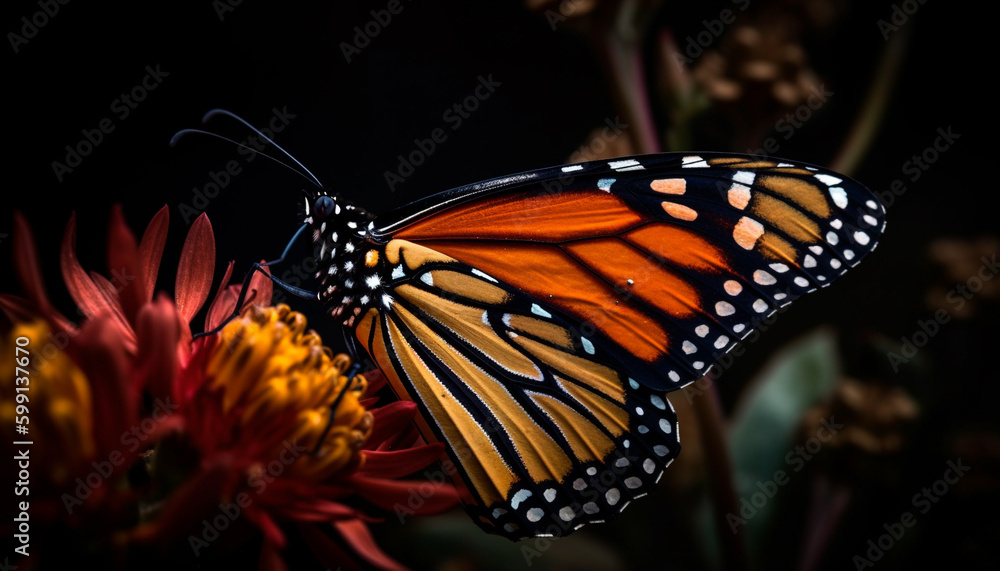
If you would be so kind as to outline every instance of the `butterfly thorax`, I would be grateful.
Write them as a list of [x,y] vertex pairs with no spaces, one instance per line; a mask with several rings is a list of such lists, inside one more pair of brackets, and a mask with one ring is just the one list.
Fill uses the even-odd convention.
[[320,280],[319,300],[328,307],[331,316],[349,326],[364,306],[368,305],[372,298],[370,284],[366,282],[365,269],[371,265],[372,245],[368,237],[373,216],[366,211],[335,196],[330,196],[331,202],[320,202],[320,198],[328,196],[323,194],[312,204],[307,203],[305,223],[309,224],[318,268],[315,277]]

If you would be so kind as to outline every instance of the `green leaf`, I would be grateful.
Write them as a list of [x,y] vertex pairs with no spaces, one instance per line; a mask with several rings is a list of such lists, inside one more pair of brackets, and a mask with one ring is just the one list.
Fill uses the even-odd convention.
[[[804,413],[831,394],[840,375],[840,365],[833,331],[821,329],[781,351],[747,388],[734,413],[729,429],[729,446],[733,467],[733,480],[743,513],[734,514],[747,523],[734,523],[736,533],[744,534],[752,562],[757,560],[782,487],[794,479],[803,465],[798,457],[788,460],[796,445],[794,439]],[[775,478],[779,470],[785,473],[785,478]]]

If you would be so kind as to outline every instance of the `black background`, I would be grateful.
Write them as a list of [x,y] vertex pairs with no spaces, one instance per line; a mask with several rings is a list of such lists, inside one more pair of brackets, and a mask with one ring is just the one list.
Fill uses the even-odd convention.
[[[405,1],[401,12],[348,63],[341,49],[385,2],[360,2],[331,6],[293,2],[280,4],[245,0],[220,18],[213,3],[90,3],[69,1],[15,53],[8,43],[4,54],[6,178],[0,225],[0,267],[10,268],[12,212],[19,209],[33,225],[50,294],[67,313],[72,306],[59,284],[58,248],[69,213],[77,213],[79,254],[84,267],[102,271],[106,223],[112,204],[120,204],[137,235],[160,206],[170,206],[171,230],[164,266],[175,263],[187,228],[180,208],[230,160],[240,160],[244,170],[205,208],[216,232],[219,267],[235,258],[237,276],[255,260],[277,256],[297,226],[303,179],[263,159],[246,164],[231,144],[191,136],[172,149],[167,143],[178,129],[199,126],[203,112],[220,106],[264,126],[276,107],[296,115],[276,139],[330,187],[378,214],[437,191],[482,179],[562,163],[605,118],[616,116],[608,80],[589,43],[568,26],[551,27],[517,2]],[[930,272],[925,262],[928,242],[942,236],[974,237],[998,231],[993,133],[995,100],[990,84],[996,50],[977,10],[957,2],[929,1],[904,25],[909,38],[905,62],[878,135],[854,177],[877,191],[887,191],[893,179],[907,179],[902,165],[933,142],[940,127],[962,135],[889,209],[887,233],[874,255],[833,287],[798,302],[733,369],[722,388],[728,403],[773,349],[820,324],[905,336],[929,313],[922,304]],[[866,91],[885,41],[875,22],[890,15],[890,2],[855,4],[833,38],[817,38],[825,49],[809,52],[810,61],[834,95],[830,102],[779,154],[814,163],[827,162]],[[942,379],[960,393],[954,407],[990,425],[995,417],[995,347],[973,342],[962,350],[970,359],[960,382]],[[679,39],[695,33],[727,3],[667,3],[657,14],[658,25],[671,27]],[[391,191],[383,175],[437,127],[445,127],[449,136],[407,180]],[[115,127],[60,183],[51,167],[106,116]],[[503,84],[454,132],[441,117],[447,109],[473,92],[481,75]],[[148,65],[170,74],[123,120],[111,110],[112,102],[142,82]],[[21,33],[22,20],[41,10],[36,2],[6,2],[3,31]],[[248,134],[238,126],[220,119],[208,127],[238,140]],[[335,347],[340,337],[312,311],[312,322]],[[18,291],[11,271],[4,270],[0,290]],[[944,546],[933,555],[948,558]]]

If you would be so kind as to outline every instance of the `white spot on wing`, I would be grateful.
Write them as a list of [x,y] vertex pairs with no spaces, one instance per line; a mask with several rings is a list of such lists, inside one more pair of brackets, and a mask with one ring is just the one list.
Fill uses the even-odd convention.
[[566,166],[562,167],[561,171],[564,172],[569,172],[578,171],[583,169],[583,165],[573,165],[571,166]]
[[745,185],[752,185],[755,179],[755,173],[748,171],[738,171],[734,174],[733,179],[734,181]]
[[716,303],[715,308],[717,314],[721,316],[727,316],[731,315],[735,313],[735,307],[731,304],[725,301],[721,301]]
[[841,183],[842,179],[826,174],[816,174],[813,176],[828,186],[832,186]]
[[632,167],[641,166],[639,162],[633,159],[627,160],[609,161],[608,166],[616,170],[624,169],[628,167]]
[[474,268],[471,270],[473,274],[488,280],[494,283],[500,283],[496,279],[481,271]]
[[776,278],[771,274],[763,270],[756,270],[753,275],[753,278],[755,282],[761,285],[772,285],[776,283]]
[[536,304],[532,304],[531,308],[531,312],[537,315],[547,318],[551,318],[552,316],[551,314]]
[[511,505],[513,509],[517,510],[521,502],[525,501],[528,497],[532,496],[532,492],[526,489],[522,489],[515,494],[511,499]]
[[581,343],[584,349],[587,353],[592,355],[595,354],[595,348],[592,342],[588,339],[584,337],[581,337]]
[[846,208],[848,204],[848,198],[846,193],[844,189],[840,187],[830,187],[828,190],[836,206],[842,208]]
[[699,156],[687,156],[682,158],[682,168],[708,168],[709,166],[706,161]]
[[727,293],[732,296],[736,296],[741,292],[743,288],[741,284],[734,280],[727,280],[724,284],[724,288]]

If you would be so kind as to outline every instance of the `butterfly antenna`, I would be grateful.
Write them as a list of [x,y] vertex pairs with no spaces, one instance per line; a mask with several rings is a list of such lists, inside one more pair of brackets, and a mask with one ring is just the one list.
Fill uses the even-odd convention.
[[212,109],[203,116],[202,121],[204,123],[216,116],[221,115],[229,117],[239,122],[245,126],[279,150],[287,157],[302,169],[320,189],[326,188],[324,186],[315,175],[291,154],[244,119],[229,111],[222,109]]
[[174,134],[169,143],[173,148],[181,138],[188,134],[194,134],[205,135],[217,138],[239,147],[260,155],[286,168],[305,179],[311,183],[323,188],[311,174],[307,175],[275,157],[244,144],[235,141],[227,137],[207,131],[199,129],[182,129]]

